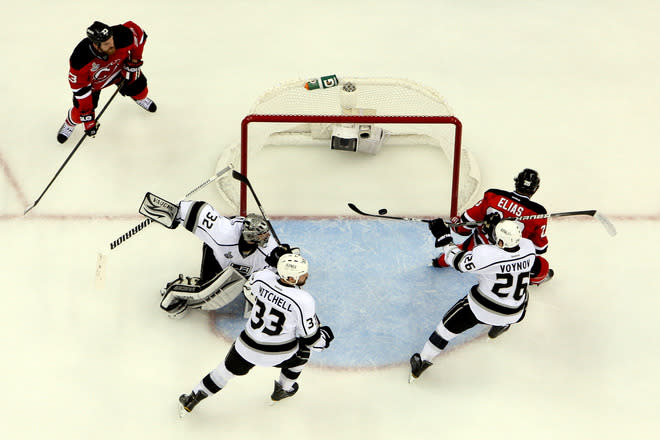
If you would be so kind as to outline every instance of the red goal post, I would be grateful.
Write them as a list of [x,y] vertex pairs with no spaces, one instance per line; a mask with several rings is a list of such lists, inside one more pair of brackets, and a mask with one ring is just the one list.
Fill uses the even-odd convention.
[[[285,160],[281,156],[294,154],[294,159],[316,168],[316,175],[312,171],[303,177],[311,184],[321,185],[316,194],[323,195],[323,185],[327,185],[329,178],[345,182],[340,173],[353,173],[347,178],[362,177],[357,184],[354,179],[346,185],[358,185],[359,191],[340,195],[341,188],[321,207],[315,206],[307,215],[330,215],[342,209],[339,202],[341,197],[362,197],[375,203],[385,203],[410,215],[454,215],[469,207],[479,196],[480,178],[479,167],[471,153],[463,145],[462,125],[442,96],[432,89],[413,81],[399,78],[384,78],[334,77],[335,83],[329,86],[307,89],[305,80],[296,80],[280,84],[262,94],[241,122],[241,140],[221,150],[216,166],[220,169],[230,164],[250,178],[265,196],[275,187],[263,183],[278,180],[263,165]],[[245,186],[226,176],[217,181],[217,187],[230,212],[245,215],[251,204]],[[365,139],[365,147],[377,137],[373,134],[383,130],[382,142],[372,150],[362,147],[362,140],[358,138],[358,148],[342,152],[330,151],[345,148],[333,142],[346,139],[337,133],[344,127],[368,127],[372,136]],[[314,206],[310,193],[301,192],[295,194],[300,206]],[[383,183],[396,183],[397,187],[390,188],[392,197],[384,196],[385,188],[375,188]],[[417,212],[430,207],[434,212]],[[418,199],[405,197],[412,192]],[[388,175],[384,168],[392,170]],[[306,215],[300,212],[291,215]]]

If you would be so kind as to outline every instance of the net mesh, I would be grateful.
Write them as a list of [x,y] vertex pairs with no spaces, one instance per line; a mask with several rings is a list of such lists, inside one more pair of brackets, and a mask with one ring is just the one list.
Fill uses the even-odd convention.
[[[454,116],[453,111],[442,96],[432,89],[413,81],[396,78],[372,78],[342,77],[338,86],[307,91],[304,79],[281,84],[264,93],[250,109],[250,114],[271,115],[339,115],[344,114],[390,116]],[[249,164],[267,145],[304,145],[321,141],[327,143],[332,131],[332,123],[286,123],[282,124],[254,123],[249,126],[246,155]],[[441,150],[449,163],[453,163],[455,129],[453,125],[439,124],[402,123],[382,125],[390,134],[383,148],[393,145],[399,146],[432,146]],[[460,184],[458,190],[458,211],[464,210],[478,198],[480,179],[479,168],[473,155],[463,147],[461,151]],[[240,201],[239,182],[227,176],[216,182],[220,193],[233,211],[238,212]],[[241,144],[237,142],[224,149],[219,156],[217,164],[218,170],[229,164],[240,170]],[[343,86],[348,83],[354,84],[355,91],[346,92]],[[448,174],[447,179],[451,180],[452,176]]]

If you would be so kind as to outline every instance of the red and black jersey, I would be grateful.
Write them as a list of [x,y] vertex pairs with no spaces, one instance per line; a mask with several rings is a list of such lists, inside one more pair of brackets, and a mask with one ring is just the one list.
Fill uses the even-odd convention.
[[68,79],[75,98],[78,102],[81,112],[91,111],[93,109],[92,92],[100,90],[110,85],[118,83],[121,78],[120,74],[125,60],[129,58],[136,60],[141,60],[143,51],[147,36],[145,32],[137,25],[130,20],[123,24],[111,27],[116,51],[113,55],[106,57],[95,50],[90,40],[85,38],[76,46],[69,60],[70,66]]
[[[542,205],[531,200],[527,197],[517,193],[496,189],[488,189],[481,200],[462,214],[461,220],[466,222],[475,221],[482,221],[489,213],[498,212],[504,218],[538,215],[548,213]],[[532,241],[538,255],[546,252],[548,245],[548,240],[546,236],[547,218],[530,220],[521,220],[524,226],[522,236]],[[480,227],[462,227],[457,228],[456,232],[462,235],[475,234],[476,245],[490,242]]]

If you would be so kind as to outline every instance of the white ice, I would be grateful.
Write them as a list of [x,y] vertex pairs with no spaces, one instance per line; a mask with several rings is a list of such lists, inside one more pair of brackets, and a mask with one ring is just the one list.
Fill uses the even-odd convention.
[[[550,2],[346,1],[321,2],[282,0],[274,2],[182,1],[49,2],[25,1],[2,4],[0,95],[4,106],[0,120],[0,221],[2,252],[2,297],[0,439],[88,439],[343,438],[657,439],[660,386],[657,312],[660,308],[657,278],[660,186],[656,168],[660,62],[660,5],[657,1],[559,0]],[[410,78],[434,88],[444,95],[464,124],[465,143],[480,160],[484,187],[511,187],[513,174],[525,166],[540,169],[543,185],[535,197],[551,211],[598,209],[613,219],[619,234],[611,239],[595,220],[551,220],[551,260],[558,276],[535,293],[524,322],[493,342],[482,339],[446,354],[415,384],[407,385],[407,365],[367,370],[305,369],[299,395],[272,407],[267,404],[276,370],[256,369],[201,405],[184,421],[176,417],[176,399],[222,360],[230,344],[213,333],[208,317],[198,313],[175,323],[157,308],[157,289],[174,274],[197,266],[199,243],[186,234],[150,227],[108,254],[103,283],[95,279],[97,256],[110,242],[142,219],[135,212],[146,190],[176,198],[213,174],[219,151],[238,138],[240,121],[260,93],[280,82],[329,74]],[[152,116],[119,96],[106,111],[97,138],[85,141],[37,207],[23,216],[71,150],[80,133],[62,147],[54,138],[72,98],[66,81],[69,55],[89,24],[96,19],[113,24],[133,19],[149,33],[144,68],[158,112]],[[213,204],[221,200],[210,187],[198,195]],[[278,212],[287,200],[267,201]],[[423,205],[435,204],[432,193]],[[294,166],[282,175],[296,175]]]

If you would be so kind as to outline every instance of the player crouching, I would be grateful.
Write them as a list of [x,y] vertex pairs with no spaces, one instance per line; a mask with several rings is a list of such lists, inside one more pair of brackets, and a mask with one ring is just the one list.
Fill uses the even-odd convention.
[[478,324],[492,325],[489,335],[492,339],[507,330],[509,326],[522,320],[525,314],[528,298],[527,288],[531,278],[536,275],[539,267],[533,241],[522,237],[522,224],[516,221],[493,219],[488,230],[489,244],[476,245],[472,250],[462,250],[453,243],[449,227],[440,218],[429,222],[429,227],[436,240],[436,247],[442,247],[447,264],[460,272],[468,272],[476,274],[478,283],[471,288],[467,295],[451,307],[428,339],[420,353],[415,353],[410,359],[411,370],[409,382],[417,379],[431,365],[434,358],[439,355],[452,339]]
[[[242,292],[247,278],[255,271],[269,268],[274,271],[280,256],[290,252],[298,252],[297,248],[292,249],[288,244],[279,244],[271,237],[269,224],[264,217],[254,214],[245,216],[227,217],[222,216],[210,205],[202,201],[185,200],[175,204],[147,192],[140,208],[140,213],[153,220],[171,229],[175,229],[180,224],[203,241],[202,257],[200,277],[180,275],[162,289],[160,306],[171,318],[180,319],[191,309],[199,309],[209,311],[223,308],[235,300]],[[246,302],[246,314],[249,308]]]

